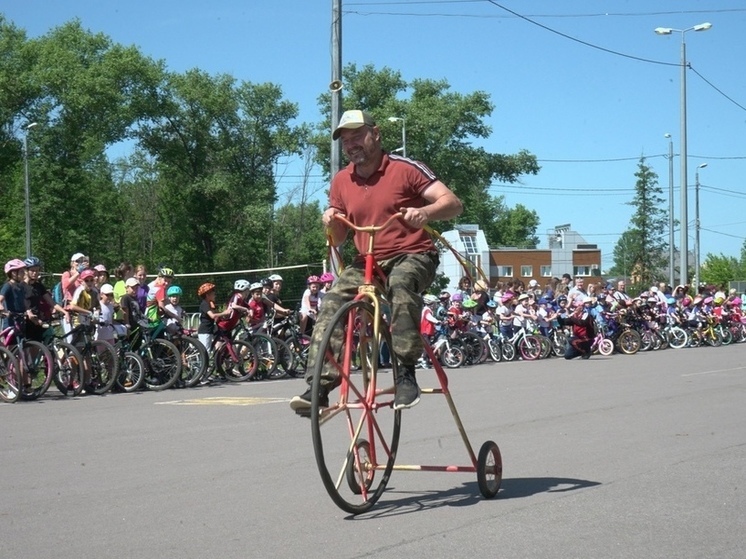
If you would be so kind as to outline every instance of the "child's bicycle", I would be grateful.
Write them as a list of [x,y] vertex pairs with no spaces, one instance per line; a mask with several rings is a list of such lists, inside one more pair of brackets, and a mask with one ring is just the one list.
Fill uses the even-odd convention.
[[[14,401],[19,398],[23,400],[35,400],[45,393],[51,384],[54,370],[54,362],[51,352],[42,342],[25,339],[25,324],[28,319],[24,313],[14,313],[9,311],[3,314],[14,319],[13,325],[6,328],[0,333],[0,345],[9,350],[13,353],[20,367],[16,375],[11,374],[4,379],[7,386],[0,386],[0,391],[4,394],[3,399],[7,401]],[[15,395],[13,388],[18,389]]]
[[[393,375],[384,386],[378,368],[380,346],[385,343],[392,348],[389,326],[384,318],[381,285],[385,284],[385,275],[373,255],[375,235],[401,216],[399,212],[380,226],[357,227],[342,216],[335,218],[356,231],[369,234],[368,249],[364,255],[365,267],[364,281],[355,299],[340,307],[323,333],[313,373],[311,410],[312,436],[317,465],[324,485],[332,500],[343,510],[352,514],[362,513],[370,509],[382,495],[393,470],[457,472],[476,472],[480,492],[489,499],[498,493],[502,478],[502,461],[499,446],[490,440],[483,444],[477,457],[473,450],[457,412],[448,387],[448,377],[427,342],[424,347],[435,369],[440,387],[422,389],[422,394],[443,394],[446,399],[470,458],[471,466],[395,465],[401,426],[401,410],[393,410],[394,382],[399,374],[399,364],[395,354],[391,356]],[[328,370],[333,370],[338,377],[338,388],[332,392],[338,399],[327,407],[320,405],[322,378],[328,379]],[[365,354],[358,370],[352,370],[356,355]]]
[[214,380],[225,380],[233,382],[238,382],[250,380],[257,374],[260,359],[254,346],[246,341],[233,339],[229,333],[219,329],[214,336],[211,345],[206,354],[209,361],[200,380],[206,382]]

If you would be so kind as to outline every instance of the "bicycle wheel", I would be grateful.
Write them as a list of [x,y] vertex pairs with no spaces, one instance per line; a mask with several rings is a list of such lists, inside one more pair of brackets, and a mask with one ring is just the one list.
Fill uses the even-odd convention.
[[537,359],[541,356],[542,348],[541,341],[536,336],[528,335],[520,339],[517,344],[518,348],[518,351],[523,359],[528,361]]
[[614,345],[612,341],[608,338],[604,338],[599,342],[598,349],[599,353],[604,356],[609,356],[613,353],[614,349]]
[[722,345],[729,345],[734,342],[734,337],[732,332],[729,328],[722,325],[717,325],[716,330],[720,335],[722,339]]
[[440,360],[443,365],[449,368],[460,368],[465,362],[465,356],[461,347],[449,344],[444,347],[440,356]]
[[500,362],[503,358],[502,354],[502,350],[501,343],[495,336],[491,336],[488,341],[490,356],[494,362]]
[[137,353],[130,351],[125,351],[120,362],[119,372],[116,379],[116,385],[123,391],[129,393],[136,391],[141,387],[144,381],[146,368],[145,362]]
[[174,344],[181,353],[182,370],[176,385],[180,387],[193,387],[199,382],[205,373],[208,365],[209,360],[207,350],[199,340],[195,338],[187,336],[183,336],[176,339]]
[[555,356],[559,357],[563,357],[565,353],[567,344],[567,337],[565,333],[561,331],[555,331],[550,339],[552,346],[552,350]]
[[502,356],[503,360],[508,361],[512,361],[516,359],[517,354],[515,345],[511,342],[507,340],[503,340],[501,343],[501,348]]
[[288,338],[286,342],[291,351],[295,354],[295,358],[293,362],[293,368],[287,371],[290,376],[298,378],[305,376],[307,366],[308,352],[310,345],[310,337],[306,335],[301,335],[296,338]]
[[85,388],[90,392],[97,395],[102,395],[111,390],[116,380],[118,373],[119,364],[115,348],[108,342],[101,340],[93,340],[91,344],[90,354],[85,357],[89,365],[89,370],[90,378]]
[[157,339],[150,342],[142,355],[146,364],[145,385],[151,390],[157,391],[164,390],[171,387],[178,379],[181,373],[181,358],[180,353],[173,343],[163,339]]
[[20,367],[17,359],[7,348],[0,346],[0,399],[6,402],[12,403],[17,401],[20,392],[19,389]]
[[541,351],[540,358],[544,359],[548,357],[552,354],[552,346],[549,338],[539,334],[533,335],[540,340],[541,346]]
[[459,335],[459,342],[463,351],[465,364],[470,365],[477,364],[481,362],[482,357],[485,353],[486,345],[483,339],[473,332],[464,332]]
[[71,344],[61,341],[56,341],[52,349],[53,357],[55,361],[55,371],[53,379],[55,385],[60,392],[65,396],[76,396],[80,395],[84,387],[83,378],[83,357],[79,350]]
[[716,328],[710,328],[705,330],[704,341],[706,344],[712,347],[718,347],[722,345],[723,341],[722,337],[720,333]]
[[21,400],[35,400],[45,393],[51,384],[54,371],[54,361],[51,353],[45,345],[36,341],[26,340],[23,344],[23,357],[20,361],[23,365],[24,369],[22,377],[24,381],[24,386],[22,386],[19,396]]
[[[318,469],[327,492],[338,507],[351,514],[358,514],[369,510],[381,496],[387,484],[394,466],[401,426],[401,410],[392,410],[394,386],[379,387],[378,358],[381,343],[385,342],[391,347],[391,337],[383,319],[378,337],[373,333],[374,307],[366,301],[350,301],[336,312],[322,337],[317,360],[313,367],[312,400],[311,414],[313,443]],[[323,381],[328,383],[330,375],[336,377],[340,387],[329,395],[336,396],[336,401],[330,400],[330,407],[322,407],[319,393]],[[364,353],[359,372],[350,371],[353,354],[360,351]],[[393,377],[398,374],[398,360],[392,355]]]
[[295,355],[285,341],[279,338],[272,338],[276,345],[277,355],[277,365],[274,370],[269,376],[270,379],[276,380],[287,376],[289,370],[293,369],[294,365]]
[[630,355],[637,353],[640,349],[641,343],[641,339],[640,335],[636,330],[628,329],[622,332],[619,336],[616,343],[617,346],[620,351],[625,354]]
[[478,486],[483,496],[488,499],[492,498],[497,495],[502,481],[502,462],[501,453],[497,444],[492,441],[486,441],[480,449],[477,462],[477,476]]
[[255,347],[250,343],[238,340],[234,340],[224,345],[216,352],[215,361],[217,369],[223,377],[232,382],[238,382],[248,380],[257,374],[259,361],[257,357]]
[[685,329],[678,326],[672,326],[667,330],[667,335],[668,343],[670,347],[676,349],[680,349],[686,346],[689,341],[689,337]]
[[259,333],[255,333],[252,337],[251,342],[255,350],[256,356],[258,360],[258,369],[256,373],[256,378],[269,378],[274,372],[278,365],[277,354],[277,347],[274,340],[268,335]]

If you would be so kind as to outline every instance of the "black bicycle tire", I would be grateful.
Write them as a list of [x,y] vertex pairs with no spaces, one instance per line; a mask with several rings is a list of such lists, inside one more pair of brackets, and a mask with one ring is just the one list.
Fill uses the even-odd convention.
[[[179,377],[181,372],[181,362],[180,353],[174,344],[164,339],[159,338],[151,341],[140,353],[146,364],[146,369],[145,384],[149,390],[160,391],[172,387]],[[153,379],[162,376],[160,371],[154,371],[153,356],[160,351],[166,351],[171,354],[170,360],[173,363],[169,366],[173,368],[169,373],[165,380],[159,384],[149,382],[149,379]],[[163,357],[155,356],[160,361],[154,365],[161,368]],[[143,357],[143,352],[149,352],[150,354]]]
[[[42,384],[36,388],[31,392],[26,392],[24,387],[20,387],[19,399],[28,401],[35,400],[42,396],[48,389],[51,384],[54,373],[54,359],[48,347],[40,342],[32,340],[25,340],[23,344],[24,350],[28,348],[36,348],[39,353],[43,356],[44,362],[44,378]],[[24,367],[28,359],[24,358]]]
[[[73,344],[62,341],[56,341],[52,349],[55,362],[55,370],[53,380],[58,390],[62,395],[72,397],[80,395],[84,389],[83,376],[83,357],[80,351]],[[64,366],[64,370],[59,368]],[[59,355],[61,351],[63,355]]]
[[0,345],[0,399],[8,403],[13,403],[18,400],[20,393],[20,366],[17,359],[10,350]]
[[[103,380],[98,384],[94,385],[90,379],[86,389],[95,395],[102,395],[110,391],[114,385],[118,376],[119,362],[118,356],[116,350],[113,345],[104,340],[93,340],[91,343],[90,354],[86,357],[91,365],[91,371],[95,368],[106,374],[96,376]],[[105,364],[103,356],[108,354],[108,358]]]

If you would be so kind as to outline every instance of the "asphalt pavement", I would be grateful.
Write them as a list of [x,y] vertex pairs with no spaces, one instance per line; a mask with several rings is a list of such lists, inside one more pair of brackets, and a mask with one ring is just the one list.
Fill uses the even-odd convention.
[[[309,422],[292,414],[287,401],[305,388],[302,380],[265,381],[176,390],[63,398],[52,390],[39,401],[0,405],[0,476],[0,558],[161,559],[276,557],[394,558],[489,557],[522,558],[746,558],[746,345],[674,350],[569,361],[555,358],[536,362],[492,363],[449,371],[451,391],[475,453],[486,439],[497,442],[503,455],[504,477],[498,497],[488,501],[480,496],[475,473],[395,472],[381,500],[370,512],[353,517],[337,508],[326,493],[316,469]],[[410,464],[469,464],[468,456],[443,397],[432,395],[404,413],[398,462]],[[425,370],[417,374],[422,386],[434,386],[434,374]]]

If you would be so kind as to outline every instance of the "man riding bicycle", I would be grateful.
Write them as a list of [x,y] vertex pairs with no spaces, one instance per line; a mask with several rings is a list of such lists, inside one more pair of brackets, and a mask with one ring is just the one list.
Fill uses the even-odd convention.
[[[321,217],[335,247],[341,245],[349,233],[348,228],[334,217],[340,213],[356,225],[364,226],[381,224],[400,211],[403,217],[378,234],[374,255],[388,277],[385,292],[386,299],[391,303],[391,325],[393,348],[403,368],[396,381],[395,409],[410,408],[419,401],[420,391],[415,378],[415,366],[423,348],[419,328],[423,302],[421,295],[433,281],[439,261],[438,252],[431,237],[423,228],[428,222],[451,219],[462,213],[462,203],[452,192],[425,164],[403,157],[387,153],[382,148],[380,130],[370,115],[360,110],[345,111],[333,135],[334,140],[341,139],[343,150],[351,163],[336,174],[331,184],[328,208]],[[318,355],[318,348],[326,328],[338,308],[355,297],[364,278],[363,264],[359,260],[344,270],[324,299],[313,333],[309,354],[306,381],[310,385],[316,359],[324,357]],[[309,414],[313,394],[310,387],[305,393],[291,399],[291,408],[301,415]],[[319,394],[322,405],[328,405],[328,394],[340,383],[333,371],[327,371]],[[354,241],[359,254],[366,251],[367,234],[354,234]]]

